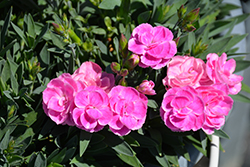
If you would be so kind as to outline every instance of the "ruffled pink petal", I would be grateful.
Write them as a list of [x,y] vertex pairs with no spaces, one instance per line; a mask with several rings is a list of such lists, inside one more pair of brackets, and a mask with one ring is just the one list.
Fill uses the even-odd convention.
[[162,61],[161,59],[158,59],[154,57],[149,55],[150,54],[147,54],[140,57],[140,62],[148,66],[151,66],[156,65]]
[[113,129],[119,130],[120,129],[124,126],[120,120],[120,116],[118,115],[114,115],[112,119],[109,123],[109,126]]
[[112,129],[114,128],[110,127],[110,130],[115,134],[119,136],[124,136],[130,133],[132,131],[125,126],[121,127],[123,128],[116,130],[118,129]]
[[59,99],[56,97],[52,97],[48,103],[48,108],[56,111],[61,112],[65,110],[65,106],[63,105],[59,105]]
[[141,43],[137,40],[133,38],[129,40],[128,43],[128,50],[132,51],[132,52],[140,55],[145,53],[146,46]]
[[138,102],[135,102],[134,107],[134,109],[132,113],[131,114],[132,116],[138,119],[140,119],[144,118],[146,114],[147,108],[146,104],[140,101],[136,101]]
[[77,93],[74,99],[74,102],[76,106],[80,108],[82,107],[86,107],[89,103],[88,97],[89,93],[88,91],[84,90],[82,91]]
[[104,115],[97,109],[93,108],[91,109],[87,109],[86,112],[90,117],[94,119],[98,119],[102,117]]
[[168,29],[162,26],[156,26],[158,27],[154,27],[152,32],[154,36],[154,41],[162,41],[164,40],[169,41],[173,39],[173,33]]
[[46,104],[48,104],[49,100],[53,97],[54,97],[54,96],[58,98],[62,95],[58,94],[58,92],[54,89],[56,88],[46,88],[43,92],[43,102]]
[[48,115],[51,119],[52,120],[58,125],[63,123],[67,117],[65,114],[63,118],[61,112],[58,112],[50,109],[49,111],[48,109]]
[[123,116],[120,120],[128,129],[132,129],[136,126],[137,122],[137,119],[134,118],[130,116]]

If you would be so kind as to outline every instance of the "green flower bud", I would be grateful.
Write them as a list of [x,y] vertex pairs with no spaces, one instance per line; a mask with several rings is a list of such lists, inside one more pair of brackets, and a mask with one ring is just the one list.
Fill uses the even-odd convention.
[[116,62],[112,62],[110,66],[113,72],[115,73],[119,73],[120,69],[121,69],[120,64]]
[[75,33],[72,29],[68,29],[67,31],[69,35],[69,36],[72,40],[73,42],[79,45],[81,45],[82,40],[81,42],[81,40]]
[[54,27],[54,31],[58,34],[62,36],[64,36],[65,32],[64,28],[62,26],[55,23],[52,23],[53,27]]
[[126,68],[122,69],[120,72],[120,75],[124,77],[128,75],[129,71],[128,73],[128,69],[124,69]]
[[125,79],[125,77],[123,77],[119,82],[118,84],[123,86],[127,86],[128,84]]
[[200,8],[195,8],[197,9],[194,9],[187,14],[184,19],[186,21],[192,23],[196,20],[199,14],[199,12]]
[[126,58],[128,54],[128,42],[126,38],[122,33],[121,36],[121,37],[119,41],[119,50],[121,53],[123,58]]
[[183,18],[183,17],[185,14],[187,10],[188,9],[183,7],[185,6],[183,4],[177,11],[178,16],[180,19]]
[[130,71],[134,69],[138,64],[140,59],[138,55],[134,54],[130,55],[126,61],[124,63],[124,67],[125,67]]
[[185,28],[183,29],[186,31],[191,32],[197,29],[191,24],[187,24]]

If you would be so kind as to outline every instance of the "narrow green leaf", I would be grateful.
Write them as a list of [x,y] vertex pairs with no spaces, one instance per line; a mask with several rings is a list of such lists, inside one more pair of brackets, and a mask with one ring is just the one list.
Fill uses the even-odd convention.
[[11,73],[10,65],[9,65],[8,61],[6,61],[1,74],[2,82],[5,84],[10,77]]
[[221,53],[225,52],[229,50],[235,45],[245,38],[248,34],[245,34],[241,35],[233,35],[231,40],[229,41],[227,45],[223,50],[222,52],[221,50]]
[[139,14],[137,19],[138,23],[138,24],[147,23],[151,15],[152,11],[146,11],[144,12],[143,12]]
[[216,28],[209,33],[209,38],[216,35],[229,28],[230,28],[235,25],[236,21],[235,23],[236,20],[232,21],[220,21],[222,20],[215,22],[214,21],[213,26]]
[[159,163],[160,165],[166,167],[170,167],[171,166],[167,158],[163,152],[162,156],[159,156],[158,152],[157,152],[156,148],[149,148],[150,153],[152,154]]
[[215,128],[213,135],[215,135],[221,138],[230,139],[230,137],[226,134],[227,133],[222,130],[216,130]]
[[142,135],[139,134],[135,132],[131,132],[130,135],[131,136],[138,142],[139,142],[140,146],[143,147],[149,148],[153,147],[157,147],[158,145],[159,144],[152,139],[146,136]]
[[236,67],[235,72],[238,72],[243,70],[249,67],[250,65],[250,61],[244,60],[237,60],[236,63]]
[[17,26],[13,23],[11,21],[11,24],[13,28],[21,39],[23,39],[23,40],[26,45],[27,46],[28,46],[27,39],[22,30]]
[[0,56],[3,56],[8,50],[12,48],[12,46],[18,41],[15,39],[10,43],[5,47],[5,48],[0,51]]
[[43,154],[44,153],[39,152],[36,158],[34,165],[36,167],[47,167],[47,160]]
[[63,49],[66,44],[62,41],[62,38],[58,37],[60,36],[53,33],[54,32],[49,31],[50,33],[50,35],[52,39],[53,44],[58,47],[58,48]]
[[250,93],[250,87],[246,84],[242,82],[241,83],[242,85],[241,90],[246,92],[249,93]]
[[236,95],[229,95],[233,100],[246,103],[250,103],[250,98],[249,98],[246,96],[239,93]]
[[99,5],[98,7],[101,9],[112,10],[117,6],[119,7],[121,4],[121,0],[103,0]]
[[134,156],[134,154],[133,150],[129,145],[129,144],[121,139],[116,135],[110,132],[106,131],[102,131],[102,132],[105,137],[104,142],[113,149],[119,154],[124,154],[128,156]]
[[244,13],[244,14],[233,17],[228,18],[230,19],[225,20],[225,21],[229,20],[227,21],[233,21],[237,19],[237,20],[236,24],[240,23],[246,19],[250,16],[250,13]]
[[86,150],[88,146],[92,136],[92,133],[87,132],[82,130],[80,133],[80,141],[79,145],[80,147],[79,152],[80,150],[79,154],[81,158],[82,156]]
[[44,35],[45,35],[49,28],[49,24],[46,24],[41,31],[38,36],[35,40],[33,47],[33,49],[34,49]]
[[31,111],[31,112],[23,114],[22,116],[23,116],[27,126],[31,126],[33,123],[37,121],[37,117],[38,113],[35,111]]
[[233,37],[229,37],[223,38],[223,37],[221,38],[215,42],[210,46],[209,47],[206,51],[202,53],[200,57],[201,59],[205,59],[208,53],[217,53],[223,50],[227,45],[231,39]]
[[13,73],[12,72],[10,77],[11,79],[11,86],[13,90],[13,91],[17,96],[18,92],[18,86],[19,86],[16,78],[15,78]]
[[40,53],[40,57],[43,62],[47,65],[51,64],[50,63],[50,52],[48,50],[48,45],[46,42],[42,49]]
[[1,152],[6,149],[7,149],[9,143],[10,135],[10,130],[7,130],[7,131],[4,136],[0,143],[0,148]]
[[96,28],[91,31],[95,34],[102,35],[106,35],[106,33],[105,29],[101,28]]
[[135,156],[132,157],[127,155],[121,154],[117,154],[117,155],[121,160],[130,165],[134,167],[143,167],[142,163],[141,163],[137,157]]
[[33,19],[31,15],[32,14],[28,14],[27,19],[27,31],[28,33],[31,37],[35,38],[36,35],[35,30],[35,24]]
[[120,62],[120,57],[118,53],[119,53],[119,41],[117,37],[116,37],[114,38],[113,39],[114,45],[117,55],[116,53],[117,61],[118,62]]
[[156,101],[152,99],[148,99],[148,103],[147,106],[154,109],[158,108],[158,105]]
[[12,9],[14,8],[11,7],[5,18],[3,26],[1,29],[1,34],[0,32],[1,37],[0,42],[0,50],[3,48],[5,40],[5,35],[6,37],[7,31],[9,26],[12,13]]
[[[47,160],[49,165],[51,162],[57,163],[61,163],[64,158],[65,157],[67,148],[65,147],[64,149],[59,152],[59,148],[58,151],[59,153],[55,155],[53,151],[52,153],[53,155],[50,155]],[[56,149],[55,151],[57,151]]]
[[103,54],[107,54],[107,46],[101,41],[96,39],[95,41],[100,50]]

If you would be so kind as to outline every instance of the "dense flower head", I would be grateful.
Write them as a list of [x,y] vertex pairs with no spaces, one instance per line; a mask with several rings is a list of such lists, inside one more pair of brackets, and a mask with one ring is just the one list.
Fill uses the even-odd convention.
[[203,100],[205,107],[205,116],[206,116],[204,124],[202,128],[207,134],[211,134],[214,133],[214,129],[218,130],[224,125],[225,121],[225,116],[228,115],[228,114],[231,109],[233,105],[233,101],[232,98],[227,95],[228,91],[228,87],[224,84],[216,84],[212,86],[201,86],[195,89]]
[[142,93],[148,95],[155,95],[156,93],[154,89],[153,89],[155,85],[153,81],[143,80],[141,84],[137,87],[137,90]]
[[74,99],[75,106],[76,106],[72,112],[72,117],[76,126],[81,129],[85,130],[89,132],[96,132],[100,130],[111,121],[113,114],[109,106],[109,99],[107,93],[102,89],[96,86],[88,86],[83,90],[77,93]]
[[197,91],[193,88],[190,86],[186,86],[182,87],[178,87],[170,88],[164,95],[162,103],[160,110],[160,115],[165,123],[165,125],[173,131],[181,132],[185,131],[189,131],[191,130],[196,131],[201,128],[202,128],[204,121],[205,117],[204,112],[204,104],[202,100],[199,96]]
[[229,88],[229,94],[233,94],[234,95],[238,93],[241,89],[241,82],[243,79],[243,77],[239,75],[233,74],[234,70],[235,72],[236,63],[234,59],[229,59],[227,62],[227,57],[226,53],[223,53],[220,57],[216,54],[215,53],[211,53],[207,55],[206,72],[211,81],[213,81],[214,84],[222,84],[226,83]]
[[131,87],[126,87],[118,85],[118,86],[111,88],[113,89],[109,92],[110,102],[110,107],[113,112],[113,117],[110,123],[109,124],[110,130],[115,134],[121,136],[127,135],[132,130],[137,130],[142,127],[145,121],[146,117],[147,107],[147,103],[148,101],[146,96],[140,93],[135,89]]
[[172,57],[176,54],[177,50],[177,48],[176,44],[173,40],[173,35],[171,31],[167,28],[160,26],[152,27],[150,24],[144,23],[136,27],[133,31],[130,39],[128,43],[128,50],[132,51],[134,53],[139,55],[140,59],[139,66],[144,68],[148,67],[152,67],[154,69],[159,69],[166,66],[170,59]]
[[60,124],[64,124],[73,125],[70,114],[74,106],[73,101],[75,94],[80,90],[84,89],[86,86],[77,81],[73,80],[73,79],[70,74],[65,73],[63,74],[57,78],[53,79],[48,83],[47,87],[43,92],[43,107],[44,111],[55,123]]
[[72,75],[74,79],[80,81],[86,85],[89,86],[97,86],[103,89],[108,93],[115,84],[115,80],[113,74],[109,74],[105,72],[102,72],[102,70],[100,66],[94,62],[88,61],[89,62],[85,62],[75,71],[73,75]]
[[168,63],[167,76],[161,81],[163,81],[163,85],[166,85],[170,87],[176,87],[191,86],[196,87],[200,85],[199,81],[200,81],[203,76],[205,71],[204,66],[205,68],[205,64],[202,59],[186,56],[176,56],[172,58],[172,60]]

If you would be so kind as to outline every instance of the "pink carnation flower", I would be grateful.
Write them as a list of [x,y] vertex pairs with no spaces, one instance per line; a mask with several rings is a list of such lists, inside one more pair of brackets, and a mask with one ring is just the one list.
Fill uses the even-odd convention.
[[199,96],[195,89],[189,86],[184,86],[186,87],[177,87],[171,88],[165,93],[160,110],[160,115],[165,123],[165,125],[173,131],[182,132],[191,130],[196,131],[201,128],[204,122],[205,117],[204,112],[204,105],[202,100]]
[[74,79],[83,82],[85,85],[90,86],[97,86],[103,89],[108,93],[112,88],[115,84],[115,79],[113,74],[109,74],[105,72],[102,72],[102,71],[101,67],[97,64],[93,62],[89,61],[90,62],[84,62],[79,69],[78,69],[74,72],[73,77]]
[[199,92],[199,93],[203,100],[205,107],[205,113],[206,119],[205,117],[205,122],[202,128],[207,134],[211,134],[214,133],[214,129],[218,130],[224,125],[225,121],[225,116],[228,115],[228,114],[231,109],[233,105],[233,101],[232,98],[227,95],[228,93],[228,87],[225,85],[220,84],[218,85],[216,84],[212,86],[201,86],[195,89]]
[[148,95],[155,95],[156,93],[154,89],[153,91],[153,89],[155,85],[153,81],[143,80],[141,84],[137,87],[137,90],[142,93]]
[[196,87],[200,85],[199,82],[203,76],[205,71],[204,68],[205,68],[205,64],[202,59],[186,56],[174,56],[171,61],[168,63],[167,76],[162,80],[164,85],[166,86],[166,85],[170,87],[178,87],[189,86]]
[[112,89],[109,94],[110,99],[110,103],[111,111],[112,109],[114,115],[112,120],[109,124],[111,131],[115,134],[121,136],[127,135],[132,130],[137,130],[142,127],[144,123],[146,118],[147,106],[147,97],[144,95],[140,93],[135,89],[131,87],[117,86],[113,88]]
[[214,84],[227,84],[229,88],[229,94],[233,94],[234,95],[238,93],[241,89],[241,82],[243,79],[243,77],[239,75],[233,74],[234,70],[235,72],[236,63],[234,59],[231,59],[227,61],[227,57],[226,53],[223,53],[220,58],[218,55],[214,53],[211,53],[207,55],[206,71],[208,76],[211,80],[212,80]]
[[43,92],[43,108],[45,113],[57,124],[63,124],[74,125],[71,118],[70,113],[72,110],[74,106],[73,101],[75,94],[80,90],[84,89],[85,85],[72,79],[71,75],[66,73],[63,74],[57,78],[53,79],[48,83],[47,87]]
[[153,27],[149,24],[145,23],[136,27],[133,31],[130,39],[128,43],[128,49],[134,53],[139,55],[140,59],[139,66],[144,68],[147,67],[151,67],[154,69],[159,69],[167,65],[167,64],[171,57],[172,57],[176,54],[177,50],[177,48],[176,44],[173,40],[173,35],[171,31],[169,29],[162,26]]
[[72,115],[75,125],[79,128],[85,130],[89,132],[96,132],[100,130],[111,121],[113,115],[111,109],[110,111],[109,102],[109,98],[106,92],[102,89],[98,87],[94,86],[88,86],[83,90],[78,93],[75,97],[74,102],[76,107],[74,109],[72,113]]

